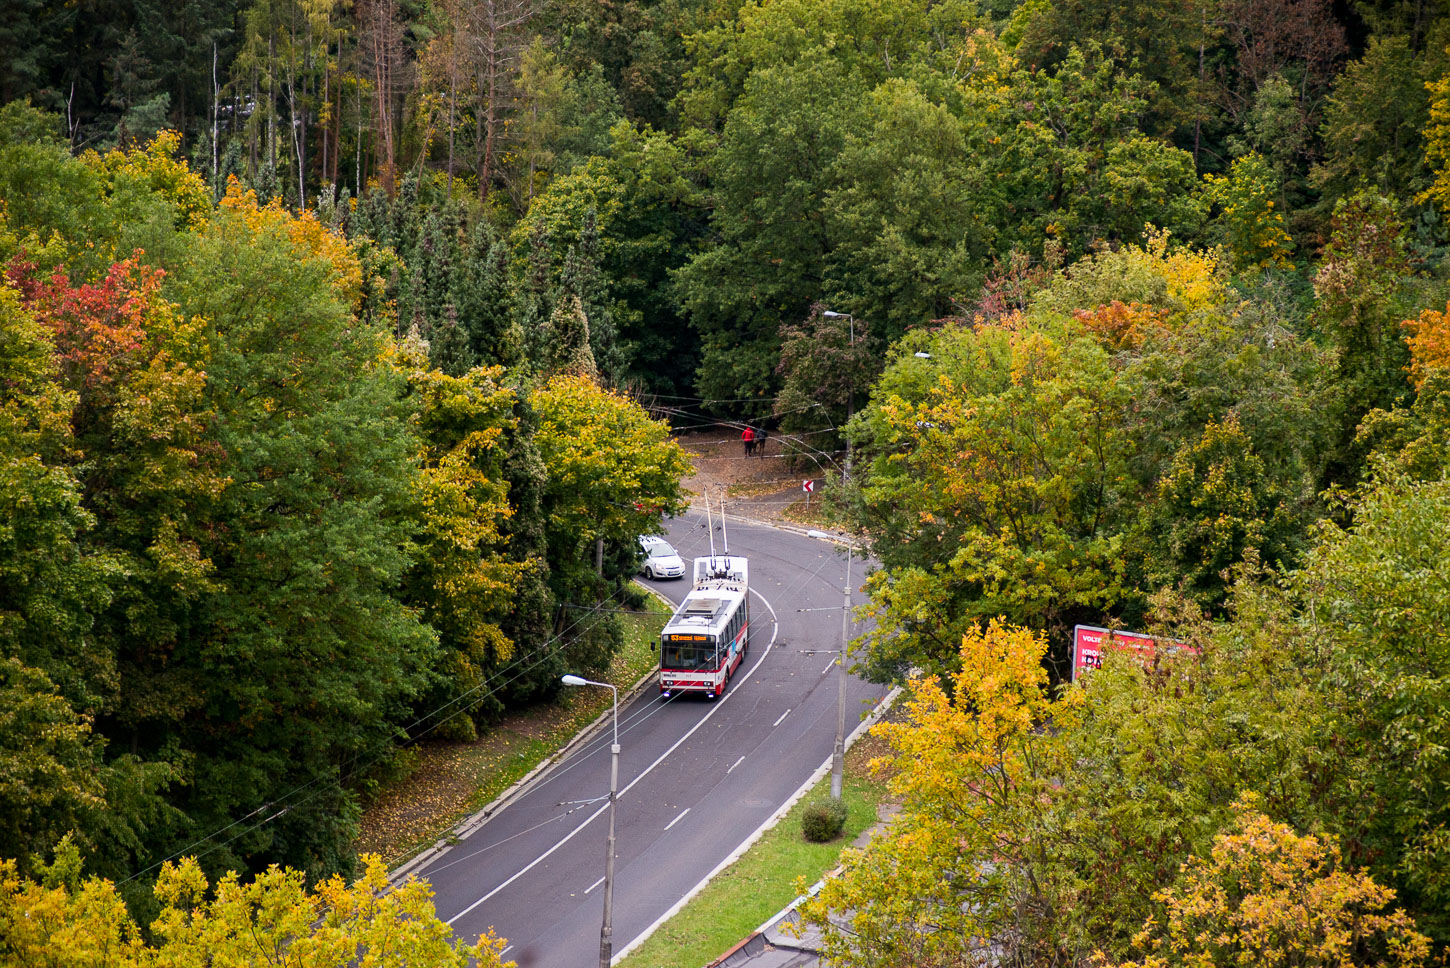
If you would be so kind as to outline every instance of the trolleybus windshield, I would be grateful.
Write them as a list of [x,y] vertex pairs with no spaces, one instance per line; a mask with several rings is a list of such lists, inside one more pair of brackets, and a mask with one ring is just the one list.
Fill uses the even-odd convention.
[[713,669],[718,665],[715,643],[710,635],[665,635],[662,644],[662,667],[668,669],[696,670]]

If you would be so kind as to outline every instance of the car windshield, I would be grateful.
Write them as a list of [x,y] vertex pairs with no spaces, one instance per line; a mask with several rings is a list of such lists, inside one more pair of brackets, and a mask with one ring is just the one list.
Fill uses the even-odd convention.
[[680,670],[690,670],[713,669],[718,665],[716,658],[716,648],[714,642],[690,643],[667,640],[663,641],[662,664],[663,669]]
[[673,556],[677,554],[674,548],[667,542],[661,539],[651,539],[645,543],[645,549],[648,557],[662,557]]

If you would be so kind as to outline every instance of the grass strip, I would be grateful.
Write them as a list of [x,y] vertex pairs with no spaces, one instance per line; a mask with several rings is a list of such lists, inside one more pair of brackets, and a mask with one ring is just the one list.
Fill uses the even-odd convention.
[[[375,797],[364,809],[356,850],[378,853],[393,867],[435,842],[460,821],[485,806],[545,760],[611,706],[611,691],[601,688],[564,689],[553,703],[507,714],[473,742],[424,742],[416,748],[416,761],[406,776]],[[626,690],[657,665],[658,654],[653,647],[671,611],[650,594],[643,612],[621,616],[625,643],[601,679]]]
[[799,878],[811,884],[836,866],[842,851],[875,822],[884,790],[866,776],[866,757],[857,755],[849,754],[842,792],[849,811],[843,834],[832,843],[818,844],[807,841],[801,831],[801,816],[809,802],[829,798],[829,774],[821,781],[752,847],[644,943],[619,963],[619,968],[700,968],[721,956],[796,898]]

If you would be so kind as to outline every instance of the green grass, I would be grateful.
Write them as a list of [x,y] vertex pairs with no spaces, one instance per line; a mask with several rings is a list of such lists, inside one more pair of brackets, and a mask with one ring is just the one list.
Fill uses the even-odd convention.
[[[554,704],[510,713],[472,742],[421,743],[411,772],[372,800],[364,810],[357,850],[379,853],[390,866],[396,866],[433,843],[458,822],[488,804],[573,738],[578,732],[611,707],[611,692],[602,688],[564,689]],[[621,616],[625,633],[623,646],[602,679],[626,691],[657,665],[658,654],[653,647],[671,610],[650,594],[643,612]]]
[[875,823],[882,792],[880,786],[856,774],[861,762],[859,758],[850,761],[842,792],[849,811],[843,835],[829,844],[808,843],[801,831],[801,815],[807,803],[829,796],[829,775],[821,780],[782,820],[642,945],[620,962],[621,968],[700,968],[722,955],[797,897],[797,885],[800,878],[811,884],[837,865],[840,854],[859,834]]

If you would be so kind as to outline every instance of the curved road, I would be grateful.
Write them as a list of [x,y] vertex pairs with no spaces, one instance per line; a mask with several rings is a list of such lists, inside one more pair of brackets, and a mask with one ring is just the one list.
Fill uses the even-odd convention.
[[[724,697],[714,702],[691,696],[664,701],[654,685],[620,711],[620,765],[613,922],[614,953],[620,953],[767,819],[832,752],[836,718],[836,688],[831,655],[803,655],[803,651],[839,648],[845,554],[826,542],[761,526],[729,524],[730,551],[751,558],[751,646]],[[434,886],[437,912],[463,937],[472,938],[491,926],[509,942],[506,956],[523,968],[587,968],[598,965],[609,774],[609,734],[607,729],[534,781],[503,810],[414,871]],[[687,563],[711,550],[703,516],[693,512],[672,522],[668,534]],[[886,689],[852,678],[848,686],[847,730],[880,700]],[[688,586],[680,581],[648,583],[673,601],[681,600]],[[853,565],[854,603],[860,604],[860,562]]]

